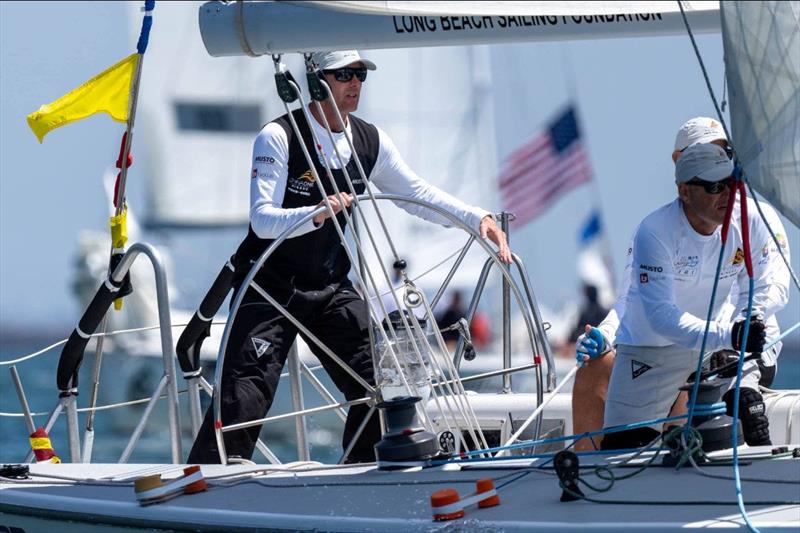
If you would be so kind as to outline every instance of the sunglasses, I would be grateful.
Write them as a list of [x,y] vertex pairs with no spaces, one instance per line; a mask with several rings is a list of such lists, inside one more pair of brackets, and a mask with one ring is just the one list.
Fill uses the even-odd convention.
[[325,70],[324,73],[333,75],[336,80],[340,82],[348,82],[352,80],[354,75],[359,81],[364,82],[367,76],[367,68],[363,67],[358,68],[346,67],[335,69],[336,70]]
[[696,177],[686,182],[687,185],[698,186],[702,187],[707,194],[714,195],[720,194],[728,188],[732,188],[733,184],[733,180],[731,177],[715,182],[706,181]]

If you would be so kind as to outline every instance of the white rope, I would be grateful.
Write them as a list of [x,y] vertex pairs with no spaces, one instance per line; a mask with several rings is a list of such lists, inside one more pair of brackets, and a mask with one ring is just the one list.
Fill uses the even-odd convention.
[[[66,343],[68,339],[63,339],[31,354],[11,360],[0,361],[0,366],[4,366],[16,364],[34,358],[62,345]],[[116,330],[111,332],[99,333],[95,333],[90,336],[91,338],[106,337],[160,329],[159,325],[128,329]],[[188,323],[172,324],[172,328],[185,327]],[[225,325],[225,322],[212,322],[212,325]]]

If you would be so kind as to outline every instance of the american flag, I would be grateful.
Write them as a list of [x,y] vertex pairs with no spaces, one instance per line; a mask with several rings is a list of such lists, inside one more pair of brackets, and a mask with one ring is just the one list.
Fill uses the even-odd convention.
[[593,177],[587,152],[582,142],[574,108],[570,106],[551,123],[548,128],[538,134],[529,142],[519,148],[509,156],[498,178],[500,192],[503,202],[503,210],[516,214],[516,219],[511,226],[521,226],[544,212],[561,196],[578,185],[588,182]]

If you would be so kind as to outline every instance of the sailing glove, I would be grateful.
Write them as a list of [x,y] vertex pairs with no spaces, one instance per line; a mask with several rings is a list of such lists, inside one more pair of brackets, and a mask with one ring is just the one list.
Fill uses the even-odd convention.
[[[746,344],[745,351],[751,353],[758,352],[762,352],[766,340],[765,323],[759,318],[755,317],[751,317],[749,330]],[[745,324],[745,320],[741,320],[733,324],[731,332],[732,344],[734,350],[741,351],[742,343],[742,338],[744,334]]]
[[[772,445],[769,430],[769,423],[762,395],[758,391],[748,388],[740,388],[738,415],[742,425],[745,442],[750,446],[757,446]],[[735,390],[728,390],[722,397],[726,405],[726,415],[733,417]]]
[[583,356],[588,355],[590,359],[595,359],[604,354],[610,349],[602,332],[597,327],[592,327],[588,333],[584,333],[579,336],[576,342],[576,358],[579,363],[583,364]]

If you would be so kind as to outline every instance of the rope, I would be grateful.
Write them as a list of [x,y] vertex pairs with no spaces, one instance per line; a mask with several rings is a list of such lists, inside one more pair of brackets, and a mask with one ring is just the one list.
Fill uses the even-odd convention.
[[[710,96],[714,105],[716,113],[726,135],[728,144],[735,154],[735,148],[732,143],[732,139],[721,109],[717,101],[715,93],[713,89],[703,60],[685,13],[682,2],[678,1],[683,21],[690,39]],[[764,214],[743,169],[742,168],[743,179],[747,184],[760,216],[762,220],[765,224],[777,248],[779,253],[785,264],[796,287],[800,290],[800,281],[783,252],[779,242]]]
[[749,181],[745,177],[745,182],[759,214],[769,232],[770,235],[776,245],[776,248],[780,256],[788,270],[796,288],[800,291],[800,281],[791,266],[788,259],[785,255],[776,235],[766,218],[763,212],[759,201]]
[[667,422],[671,422],[685,419],[686,415],[675,416],[644,421],[607,428],[597,431],[584,432],[580,434],[575,434],[566,436],[524,441],[509,445],[490,448],[480,450],[460,452],[460,458],[437,461],[434,461],[430,464],[439,465],[456,461],[468,461],[462,458],[474,455],[479,455],[509,450],[528,448],[535,445],[547,444],[572,440],[577,441],[581,439],[600,435],[604,435],[637,428],[658,425]]
[[[651,466],[658,457],[665,447],[664,441],[673,440],[679,433],[683,438],[686,434],[682,427],[675,427],[665,435],[660,435],[647,445],[621,463],[610,465],[599,465],[594,468],[595,476],[608,482],[605,486],[597,487],[578,476],[577,481],[595,492],[607,492],[613,487],[616,481],[630,478],[639,474]],[[613,500],[599,499],[577,493],[567,487],[559,479],[559,486],[567,493],[576,498],[599,504],[628,505],[739,505],[741,509],[743,504],[737,494],[737,501],[694,500],[690,501],[642,500]],[[676,469],[680,468],[687,460],[699,471],[693,457],[698,454],[704,457],[702,450],[702,438],[695,428],[690,428],[689,436],[690,444],[682,449]],[[659,447],[645,463],[632,472],[619,476],[614,474],[613,469],[621,467],[633,460],[655,445],[658,441],[662,441]],[[747,505],[799,505],[800,501],[796,500],[787,500],[783,501],[750,501]],[[752,478],[746,481],[768,483],[773,484],[777,480]],[[778,483],[797,484],[797,482],[779,479]],[[719,476],[708,474],[703,475],[719,478]],[[753,527],[746,517],[745,522]],[[734,457],[737,452],[734,447]]]
[[[108,404],[101,406],[90,407],[77,409],[78,413],[102,411],[105,410],[110,410],[115,408],[129,406],[149,402],[151,398],[146,396],[145,398],[112,404]],[[16,413],[0,412],[0,417],[9,417],[13,418],[26,416],[25,413]],[[40,416],[49,415],[49,412],[32,412],[30,416]],[[188,392],[187,388],[178,391],[178,394],[182,394]],[[158,397],[158,399],[167,398],[167,394],[163,394]]]
[[[66,343],[68,339],[63,339],[38,351],[16,359],[10,360],[0,361],[0,366],[4,366],[13,365],[39,356],[53,349]],[[92,338],[113,336],[132,333],[160,329],[159,325],[128,329],[116,330],[111,332],[97,333],[90,335]],[[172,324],[172,328],[185,327],[188,323]],[[211,325],[225,325],[225,322],[215,321]]]

